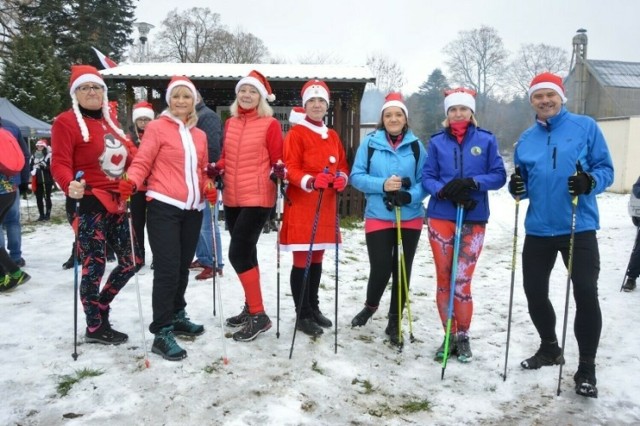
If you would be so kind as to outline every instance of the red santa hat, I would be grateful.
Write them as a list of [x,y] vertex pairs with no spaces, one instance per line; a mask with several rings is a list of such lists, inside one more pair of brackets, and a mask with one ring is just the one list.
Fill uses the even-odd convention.
[[385,102],[380,110],[382,114],[386,108],[394,106],[401,108],[404,113],[406,118],[408,118],[408,110],[404,102],[403,98],[401,94],[397,92],[390,92],[385,98]]
[[140,101],[133,106],[132,117],[133,123],[140,118],[147,118],[151,120],[155,119],[155,114],[152,106],[149,102],[145,101]]
[[290,112],[289,119],[290,124],[294,125],[299,123],[299,122],[305,118],[306,114],[304,108],[299,106],[296,106],[292,108]]
[[322,81],[316,79],[312,79],[307,82],[302,88],[301,92],[302,102],[303,106],[305,106],[307,101],[312,98],[317,97],[324,99],[329,105],[330,99],[330,92],[328,86]]
[[95,67],[88,65],[72,65],[69,85],[70,95],[72,99],[72,107],[81,131],[84,142],[88,142],[90,138],[87,126],[80,112],[76,92],[79,86],[85,83],[94,83],[103,87],[102,114],[104,119],[120,138],[126,138],[125,134],[114,122],[111,116],[107,91],[107,87],[99,72]]
[[48,146],[47,141],[45,139],[41,139],[37,141],[35,145],[37,147],[39,146],[46,147]]
[[561,77],[557,75],[553,74],[549,72],[545,72],[535,76],[531,82],[528,92],[529,99],[536,90],[543,89],[551,89],[558,93],[562,100],[563,104],[567,102],[567,99],[565,95],[565,91]]
[[236,95],[239,91],[241,86],[247,84],[253,86],[257,89],[260,94],[266,101],[271,102],[275,101],[276,97],[272,90],[271,86],[265,76],[256,70],[252,70],[247,76],[242,78],[237,84],[235,88]]
[[476,92],[470,89],[464,88],[456,88],[454,89],[449,89],[444,92],[445,97],[444,100],[444,105],[445,115],[448,114],[449,109],[454,106],[460,105],[468,107],[475,114],[476,105],[475,98]]
[[184,76],[176,76],[178,75],[172,77],[166,90],[165,99],[168,105],[170,103],[171,93],[174,88],[180,86],[184,86],[188,88],[191,92],[193,96],[194,102],[194,106],[197,102],[198,96],[197,88],[196,90],[195,86],[188,77]]

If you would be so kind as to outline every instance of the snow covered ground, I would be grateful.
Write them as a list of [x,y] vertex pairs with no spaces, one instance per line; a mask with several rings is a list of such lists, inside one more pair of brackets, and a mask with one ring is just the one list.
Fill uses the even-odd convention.
[[[168,362],[149,352],[150,369],[144,368],[144,356],[134,279],[115,300],[111,316],[114,327],[129,334],[128,343],[114,347],[80,343],[78,361],[73,361],[73,271],[60,269],[69,254],[72,232],[66,223],[30,224],[24,227],[23,251],[32,280],[14,291],[0,294],[2,367],[0,371],[0,420],[5,425],[223,425],[339,425],[470,424],[549,425],[640,424],[640,337],[634,329],[640,322],[640,291],[628,293],[619,292],[636,232],[627,213],[627,195],[603,194],[600,199],[602,229],[599,233],[601,257],[600,296],[604,322],[597,369],[600,398],[591,400],[574,394],[572,377],[577,366],[577,345],[571,328],[575,308],[571,299],[561,396],[556,396],[558,367],[547,367],[533,372],[520,369],[519,362],[535,352],[539,341],[529,318],[521,284],[520,257],[526,201],[521,205],[518,259],[508,371],[508,378],[503,380],[515,204],[504,189],[492,195],[492,217],[473,284],[475,313],[472,325],[473,362],[464,365],[452,358],[441,381],[441,366],[431,359],[443,336],[434,303],[434,269],[425,231],[422,235],[413,276],[411,296],[415,342],[406,344],[401,354],[384,343],[389,293],[384,296],[381,309],[365,327],[351,330],[350,321],[364,303],[368,264],[363,230],[344,231],[344,249],[340,252],[338,352],[334,353],[334,329],[315,341],[298,332],[292,359],[289,354],[295,317],[288,284],[291,255],[282,254],[280,339],[276,339],[276,233],[264,234],[258,243],[266,309],[275,326],[252,343],[238,343],[225,337],[229,365],[221,363],[223,350],[219,316],[212,316],[212,284],[192,279],[187,294],[189,316],[195,321],[205,323],[206,334],[194,340],[181,342],[189,357],[181,362]],[[230,265],[221,281],[224,315],[238,314],[243,302],[241,286]],[[321,293],[323,311],[333,319],[335,295],[333,252],[326,253]],[[552,276],[552,298],[558,318],[558,335],[561,335],[567,273],[559,258]],[[146,266],[137,277],[141,294],[146,344],[150,352],[152,335],[146,330],[151,317],[152,272]],[[78,380],[64,397],[57,389],[88,373],[102,373]],[[84,335],[84,317],[80,311],[78,333]],[[36,200],[30,200],[32,218]],[[58,193],[57,206],[63,205]]]

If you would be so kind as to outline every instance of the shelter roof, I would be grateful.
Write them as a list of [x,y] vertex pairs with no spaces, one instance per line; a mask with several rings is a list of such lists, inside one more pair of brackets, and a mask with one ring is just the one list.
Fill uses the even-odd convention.
[[28,114],[21,110],[7,99],[5,98],[0,98],[0,117],[7,120],[11,121],[19,127],[23,137],[51,137],[51,125]]
[[595,78],[604,86],[631,88],[640,88],[640,63],[636,62],[627,62],[607,60],[586,60],[587,64]]

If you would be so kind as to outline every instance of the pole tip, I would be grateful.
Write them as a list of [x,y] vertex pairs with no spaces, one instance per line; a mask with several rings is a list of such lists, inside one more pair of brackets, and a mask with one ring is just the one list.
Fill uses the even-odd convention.
[[228,365],[229,363],[229,359],[227,357],[223,357],[223,363],[224,365]]
[[144,363],[146,368],[150,368],[150,361],[147,359],[145,359]]

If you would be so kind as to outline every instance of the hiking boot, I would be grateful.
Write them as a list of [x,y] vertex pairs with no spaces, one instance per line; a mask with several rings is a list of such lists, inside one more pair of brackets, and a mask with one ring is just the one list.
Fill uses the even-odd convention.
[[206,267],[197,260],[194,261],[190,263],[192,264],[189,265],[189,269],[202,269]]
[[535,355],[521,362],[520,364],[522,368],[531,370],[540,368],[544,366],[548,366],[564,364],[564,360],[561,349],[556,342],[554,343],[545,343],[543,342]]
[[108,321],[102,323],[99,328],[92,332],[87,328],[85,335],[85,342],[90,343],[97,343],[107,345],[118,345],[123,343],[127,341],[128,337],[126,334],[118,332],[112,329]]
[[237,327],[244,326],[247,321],[249,317],[249,313],[248,306],[249,305],[245,304],[241,313],[235,316],[227,318],[226,321],[226,325],[232,327]]
[[312,318],[316,323],[318,325],[325,328],[329,328],[333,325],[332,321],[325,316],[323,314],[319,309],[313,309],[312,312]]
[[[449,340],[448,353],[447,358],[451,357],[451,355],[457,354],[457,342],[455,337],[453,333],[450,333]],[[435,353],[434,360],[439,362],[443,360],[445,355],[446,335],[442,343]]]
[[173,323],[173,334],[177,336],[181,335],[184,336],[198,336],[203,334],[205,330],[203,325],[196,324],[190,321],[189,317],[187,317],[186,312],[183,308],[174,314]]
[[352,319],[351,324],[352,327],[360,327],[365,325],[376,311],[378,306],[372,307],[365,303],[365,307]]
[[319,336],[323,334],[323,330],[316,322],[313,317],[307,318],[299,318],[298,323],[296,328],[306,334],[310,336],[315,337]]
[[623,290],[626,292],[630,292],[636,289],[636,280],[637,279],[628,277],[624,285],[623,286]]
[[247,320],[243,328],[233,334],[233,339],[237,341],[241,341],[245,342],[254,340],[258,335],[270,329],[272,324],[268,316],[264,312],[253,315],[248,314]]
[[399,336],[399,326],[400,324],[397,315],[389,315],[388,323],[385,332],[389,337],[389,342],[393,345],[401,347],[403,346],[403,340],[402,336]]
[[197,280],[205,280],[213,278],[214,274],[214,272],[213,268],[208,267],[204,267],[204,269],[194,278]]
[[45,221],[46,219],[44,214],[41,214],[37,220],[39,222]]
[[574,376],[575,388],[576,394],[587,397],[596,398],[598,397],[598,391],[596,385],[597,381],[595,375],[595,366],[591,366],[591,368],[585,368],[585,364],[580,363],[577,371]]
[[175,339],[173,332],[173,326],[168,326],[163,328],[157,333],[155,335],[154,341],[152,345],[152,352],[161,356],[166,360],[175,361],[181,360],[187,357],[187,352],[179,346]]
[[[472,358],[472,353],[470,347],[470,341],[469,336],[464,333],[459,333],[457,337],[456,346],[457,353],[457,357],[458,361],[465,363],[471,362]],[[443,351],[444,354],[444,348]]]
[[17,266],[21,268],[26,266],[26,262],[24,258],[21,257],[21,258],[16,261],[15,262]]
[[31,276],[22,270],[18,270],[16,273],[12,274],[11,273],[4,275],[3,279],[0,283],[0,292],[2,292],[10,290],[29,281]]
[[101,320],[101,324],[103,324],[106,328],[108,330],[112,332],[115,340],[118,340],[124,342],[128,340],[128,335],[124,333],[118,331],[112,328],[109,319],[110,308],[109,307],[105,310],[100,309]]
[[216,273],[219,275],[217,276],[223,277],[223,269],[222,267],[218,267],[217,269],[216,267]]

